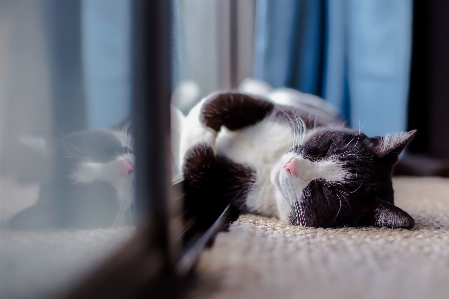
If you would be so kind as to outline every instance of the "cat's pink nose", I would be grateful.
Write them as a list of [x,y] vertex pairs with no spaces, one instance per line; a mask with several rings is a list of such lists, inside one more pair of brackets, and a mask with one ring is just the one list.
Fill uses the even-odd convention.
[[295,176],[298,176],[297,167],[297,160],[295,159],[293,159],[284,165],[284,169],[291,174]]
[[127,175],[131,174],[134,170],[134,165],[130,163],[125,159],[123,159],[122,166],[122,171],[123,175],[127,176]]

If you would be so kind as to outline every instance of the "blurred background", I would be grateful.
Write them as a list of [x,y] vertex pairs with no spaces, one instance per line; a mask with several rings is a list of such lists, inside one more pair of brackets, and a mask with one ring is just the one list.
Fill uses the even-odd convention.
[[[401,170],[403,174],[430,175],[449,175],[449,57],[449,1],[401,0],[382,1],[374,0],[173,0],[173,38],[172,42],[173,92],[172,104],[185,113],[202,97],[213,91],[237,89],[245,78],[254,78],[266,83],[267,88],[288,87],[322,97],[341,111],[341,116],[354,128],[361,129],[368,135],[380,135],[418,128],[419,135],[409,148],[409,157]],[[36,202],[39,190],[39,183],[20,184],[16,178],[24,172],[22,161],[26,152],[17,140],[25,136],[51,138],[61,131],[65,134],[81,130],[107,129],[132,114],[132,51],[131,0],[51,0],[29,1],[0,0],[0,221],[1,225],[0,248],[0,295],[4,298],[27,297],[31,291],[39,290],[41,295],[65,284],[88,267],[99,262],[113,246],[131,233],[127,230],[107,231],[93,243],[90,232],[76,236],[64,234],[53,243],[47,243],[49,235],[7,231],[8,221],[13,215]],[[39,239],[40,254],[30,254],[35,244],[21,240]],[[56,254],[64,263],[49,263]],[[37,270],[44,274],[36,280]],[[47,257],[39,260],[33,256]]]
[[238,88],[244,79],[250,77],[267,82],[269,88],[289,87],[304,92],[320,96],[340,110],[341,116],[352,128],[361,129],[369,136],[390,134],[401,131],[418,129],[418,134],[396,169],[396,174],[449,176],[449,125],[447,116],[449,109],[449,60],[446,56],[449,50],[449,25],[446,16],[449,12],[448,1],[396,0],[390,1],[314,0],[254,0],[232,1],[176,1],[176,29],[175,50],[176,82],[184,84],[185,98],[174,102],[186,113],[200,97],[214,90]]
[[445,16],[449,10],[446,1],[395,0],[391,1],[311,0],[246,0],[242,1],[177,1],[177,29],[176,48],[177,82],[196,82],[201,97],[217,89],[237,88],[244,78],[251,77],[265,81],[273,87],[288,87],[320,96],[338,108],[351,127],[360,128],[369,135],[380,135],[418,128],[418,137],[410,147],[410,151],[441,159],[449,159],[449,133],[445,115],[449,112],[449,75],[448,60],[445,56],[449,49],[449,27]]

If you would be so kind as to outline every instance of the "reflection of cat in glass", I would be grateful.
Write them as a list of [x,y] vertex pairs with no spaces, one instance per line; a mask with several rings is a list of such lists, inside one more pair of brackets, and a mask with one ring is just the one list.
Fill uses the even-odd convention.
[[396,228],[411,228],[414,224],[413,218],[394,204],[392,180],[392,170],[401,152],[413,138],[417,131],[404,132],[389,136],[368,137],[359,130],[348,129],[333,115],[324,109],[323,102],[318,99],[302,105],[281,105],[259,97],[236,93],[217,93],[204,99],[192,109],[186,119],[181,138],[181,155],[184,159],[183,170],[187,192],[186,211],[197,216],[197,225],[207,226],[213,219],[209,214],[216,216],[229,202],[240,212],[276,217],[290,224],[315,227],[374,226]]
[[[25,144],[30,155],[22,177],[30,176],[32,181],[36,181],[36,175],[40,184],[39,197],[36,204],[20,212],[10,220],[10,228],[47,228],[51,227],[104,228],[132,223],[132,209],[134,209],[134,171],[135,159],[133,149],[133,134],[131,117],[121,123],[106,130],[76,132],[66,135],[60,132],[60,138],[51,142],[46,142],[41,138],[33,138],[29,137],[21,138],[21,143]],[[184,117],[178,109],[171,107],[172,129],[172,180],[178,180],[180,176],[178,162],[180,133]],[[53,171],[49,171],[49,165],[54,165]]]
[[51,163],[50,159],[53,155],[55,168],[41,184],[38,200],[36,204],[20,212],[11,219],[10,226],[16,228],[71,227],[87,228],[96,227],[107,227],[130,223],[130,212],[133,194],[134,157],[131,132],[129,122],[127,122],[115,129],[99,131],[92,131],[78,132],[65,135],[59,140],[55,140],[51,145],[41,142],[41,151],[46,151],[46,155],[41,157]]

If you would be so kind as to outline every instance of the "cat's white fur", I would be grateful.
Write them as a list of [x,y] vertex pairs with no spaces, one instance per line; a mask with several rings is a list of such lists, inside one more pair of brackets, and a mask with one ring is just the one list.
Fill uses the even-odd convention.
[[215,154],[216,152],[215,145],[215,141],[217,134],[213,129],[207,127],[202,123],[200,118],[201,112],[202,107],[207,98],[205,98],[191,110],[188,115],[184,121],[184,127],[181,134],[180,146],[179,155],[179,161],[183,161],[185,153],[192,147],[197,144],[205,143],[211,146]]
[[273,166],[292,145],[293,136],[292,131],[288,129],[285,125],[280,124],[271,117],[258,124],[236,132],[231,132],[225,129],[220,132],[217,141],[217,153],[221,155],[229,158],[238,163],[247,165],[256,170],[256,180],[247,196],[246,204],[250,211],[258,211],[264,215],[269,216],[278,216],[278,210],[275,198],[276,187],[270,183]]

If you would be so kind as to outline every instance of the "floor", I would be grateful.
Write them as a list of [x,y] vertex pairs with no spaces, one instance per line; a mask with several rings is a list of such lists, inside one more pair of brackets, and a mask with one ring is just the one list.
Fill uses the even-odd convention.
[[[435,178],[394,178],[396,204],[411,214],[417,223],[413,230],[398,230],[371,228],[318,229],[289,226],[275,219],[248,215],[244,215],[231,225],[229,232],[220,233],[211,249],[204,252],[197,267],[197,281],[189,291],[190,298],[393,298],[447,298],[449,293],[449,179]],[[58,288],[62,289],[88,274],[90,269],[131,236],[135,230],[129,227],[101,230],[44,231],[10,231],[0,226],[0,298],[44,298]],[[14,205],[5,205],[3,197],[0,202],[5,208],[1,214],[6,217],[13,212]],[[22,195],[31,194],[36,190],[24,190]],[[7,194],[3,184],[2,195]]]
[[105,259],[132,236],[135,229],[131,227],[121,227],[106,229],[82,230],[78,229],[66,230],[10,230],[7,226],[8,220],[18,212],[25,208],[34,204],[38,197],[39,185],[19,185],[13,178],[6,176],[1,176],[0,181],[0,298],[4,299],[17,298],[48,298],[71,287],[90,274],[91,270]]
[[448,298],[449,290],[449,179],[435,178],[395,178],[394,183],[396,204],[411,214],[417,222],[413,230],[397,230],[374,228],[354,228],[322,229],[293,227],[272,219],[249,215],[243,216],[231,226],[230,233],[220,233],[212,249],[204,253],[200,261],[198,269],[199,276],[197,284],[190,292],[191,298],[371,298]]

